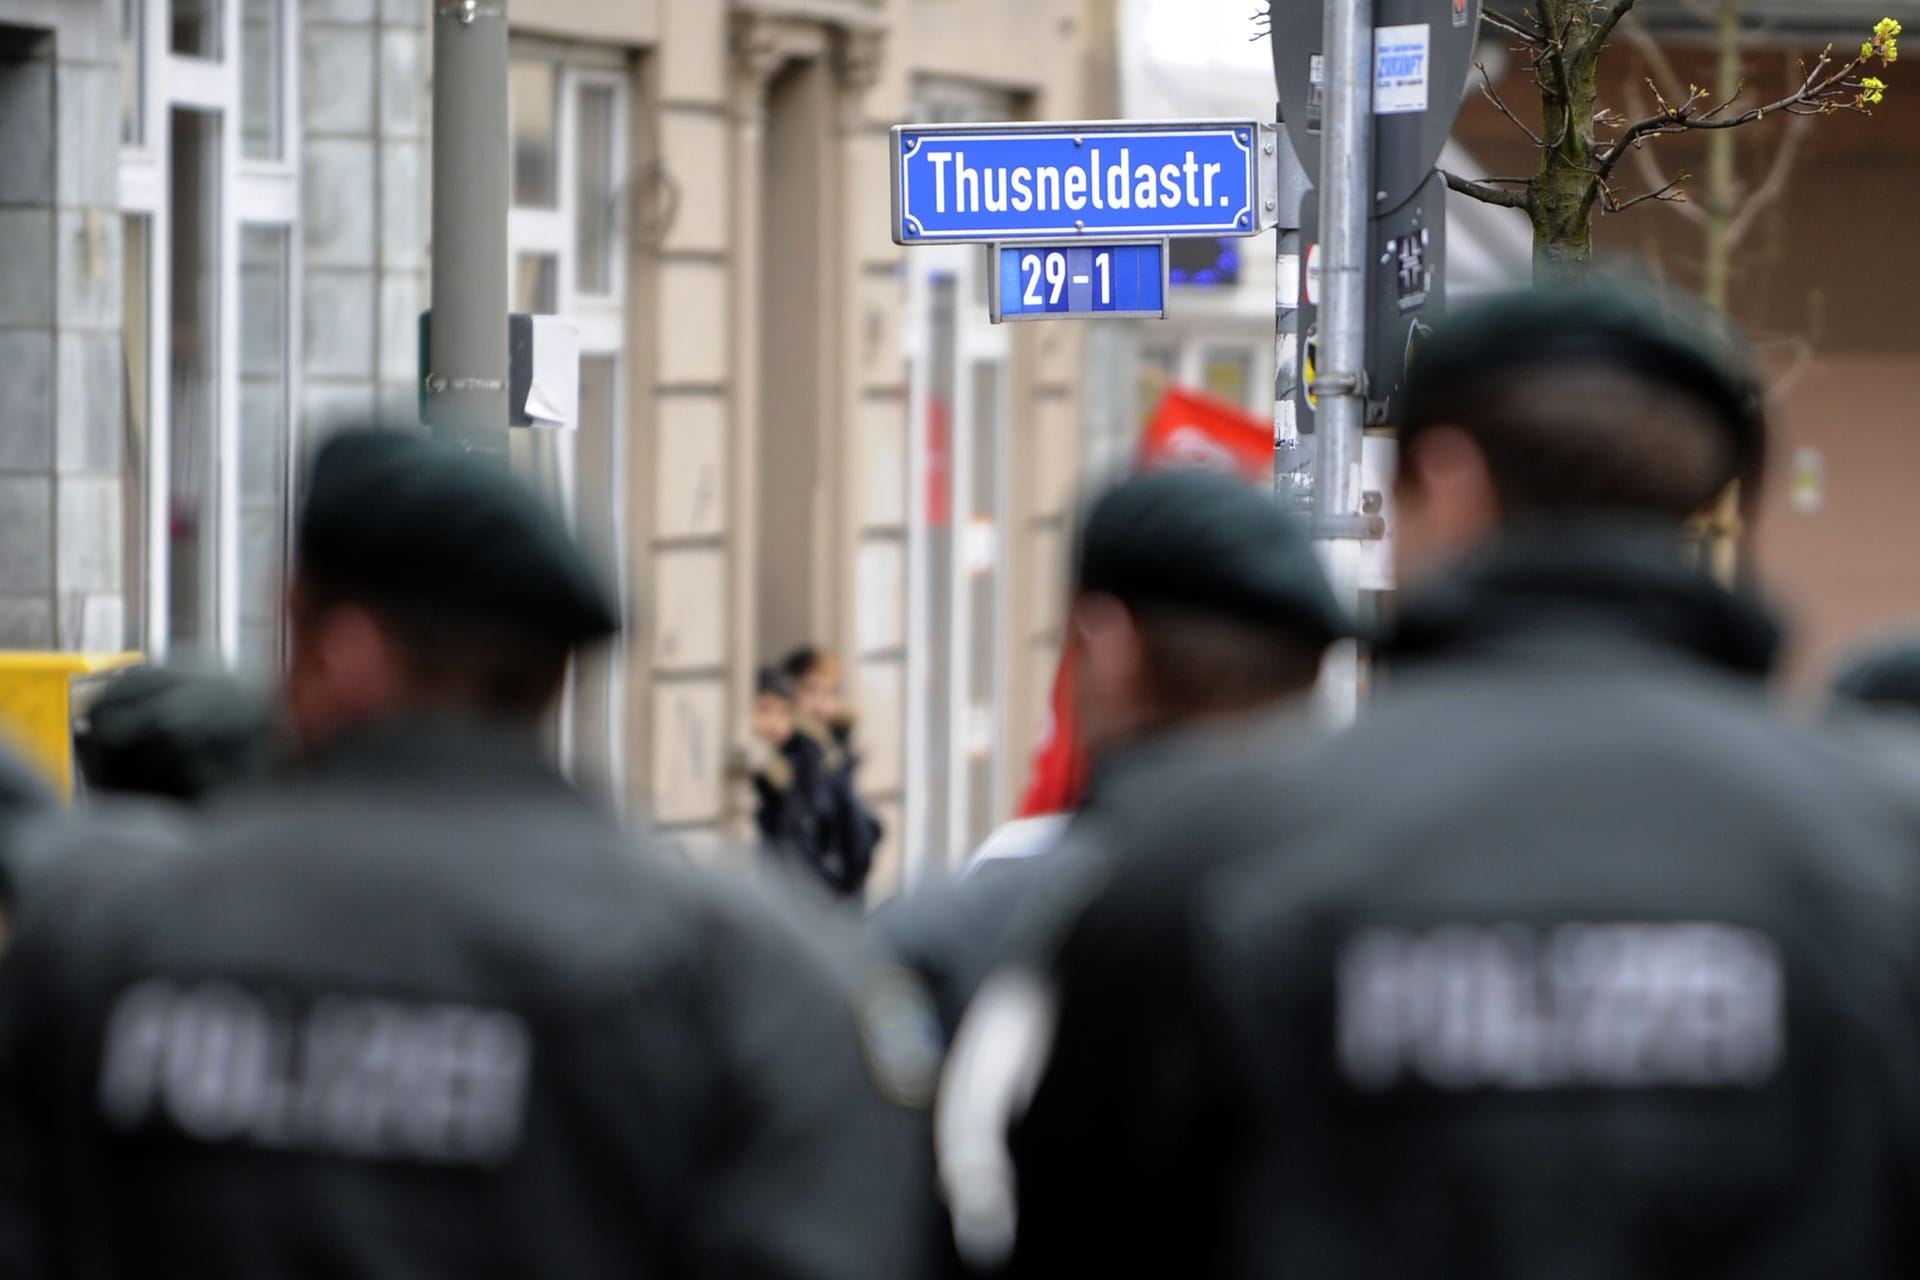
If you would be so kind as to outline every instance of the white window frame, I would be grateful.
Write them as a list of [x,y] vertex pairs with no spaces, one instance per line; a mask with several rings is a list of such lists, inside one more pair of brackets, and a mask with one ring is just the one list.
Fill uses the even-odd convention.
[[[227,665],[238,659],[240,600],[238,492],[239,462],[239,250],[242,225],[265,225],[288,229],[285,352],[286,491],[290,500],[297,441],[300,334],[299,130],[292,125],[299,96],[299,0],[280,0],[281,157],[273,162],[241,158],[240,0],[222,4],[223,56],[218,61],[174,54],[171,50],[166,0],[147,0],[143,7],[142,145],[123,145],[120,166],[121,213],[144,216],[149,226],[148,425],[145,464],[143,565],[128,569],[144,573],[142,647],[157,659],[170,650],[168,532],[171,431],[171,336],[170,113],[177,106],[221,113],[219,376],[215,505],[216,549],[215,654]],[[283,533],[281,554],[288,554],[287,535]]]
[[[556,198],[552,209],[510,205],[508,220],[508,279],[512,280],[522,254],[547,254],[555,258],[555,311],[575,332],[581,358],[604,358],[613,361],[613,437],[610,450],[616,486],[628,472],[630,439],[627,387],[628,254],[623,220],[616,219],[612,232],[611,292],[585,295],[576,289],[576,208],[579,147],[578,99],[583,88],[605,88],[613,93],[613,191],[622,190],[631,154],[629,137],[630,85],[618,52],[515,38],[509,57],[550,61],[559,69],[556,112]],[[627,673],[624,649],[610,653],[606,743],[602,744],[610,773],[617,782],[625,780]],[[621,487],[611,505],[614,585],[623,611],[628,610],[630,577],[626,494]],[[556,449],[561,497],[568,521],[577,527],[579,512],[574,447]],[[560,712],[559,738],[562,767],[572,771],[575,761],[575,687],[571,678]],[[615,798],[624,807],[628,788],[618,785]]]

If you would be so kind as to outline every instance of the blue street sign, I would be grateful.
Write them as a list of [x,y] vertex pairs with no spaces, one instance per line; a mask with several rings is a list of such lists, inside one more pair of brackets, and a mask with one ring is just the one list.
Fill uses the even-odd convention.
[[1095,237],[1240,236],[1258,233],[1265,213],[1261,178],[1264,140],[1257,121],[1220,121],[896,126],[893,130],[893,236],[897,244]]
[[1131,244],[1001,245],[995,248],[996,272],[990,284],[990,317],[993,321],[1098,316],[1165,316],[1167,256],[1163,242]]

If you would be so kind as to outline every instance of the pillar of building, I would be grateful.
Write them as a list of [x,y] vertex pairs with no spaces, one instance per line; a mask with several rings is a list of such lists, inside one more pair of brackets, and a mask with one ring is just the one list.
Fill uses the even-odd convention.
[[739,461],[729,418],[740,354],[730,349],[730,275],[735,197],[730,150],[733,64],[732,30],[726,7],[707,0],[662,0],[658,68],[650,77],[656,101],[651,186],[672,213],[643,255],[651,270],[652,320],[636,330],[636,341],[650,339],[653,456],[650,527],[632,526],[641,539],[632,549],[637,620],[645,630],[645,704],[638,713],[648,730],[646,799],[654,819],[699,850],[709,845],[727,811],[727,765],[732,707],[738,680],[726,641],[735,608],[728,586],[728,558],[739,504],[733,474]]
[[0,381],[8,400],[0,441],[0,648],[116,650],[129,644],[129,537],[138,524],[128,519],[124,498],[138,493],[143,441],[127,438],[123,396],[121,223],[118,212],[119,98],[118,5],[98,0],[0,1],[0,246]]
[[904,831],[905,735],[907,684],[907,597],[909,533],[906,364],[903,358],[901,322],[906,302],[901,252],[890,233],[890,125],[906,115],[907,76],[895,52],[902,46],[897,36],[873,29],[846,31],[838,47],[842,106],[838,140],[845,193],[839,213],[848,264],[841,303],[844,348],[839,443],[841,561],[852,568],[843,651],[850,656],[846,676],[850,700],[861,710],[862,788],[888,833],[876,858],[870,894],[887,896],[899,886]]
[[303,6],[301,29],[301,370],[300,387],[303,439],[307,445],[339,423],[376,419],[418,422],[418,317],[428,306],[428,255],[430,219],[430,6],[422,0],[368,0],[364,3]]

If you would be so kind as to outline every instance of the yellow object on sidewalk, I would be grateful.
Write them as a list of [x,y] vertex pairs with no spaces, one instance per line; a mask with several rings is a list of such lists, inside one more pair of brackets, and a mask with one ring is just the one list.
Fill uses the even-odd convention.
[[0,733],[45,775],[63,799],[71,799],[73,787],[72,694],[74,680],[134,665],[144,660],[140,652],[88,653],[0,651]]

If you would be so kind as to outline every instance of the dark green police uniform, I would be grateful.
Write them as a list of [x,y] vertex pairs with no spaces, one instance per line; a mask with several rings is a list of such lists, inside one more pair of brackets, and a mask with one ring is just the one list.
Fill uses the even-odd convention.
[[[1169,469],[1127,477],[1093,499],[1078,529],[1073,576],[1076,594],[1104,594],[1136,609],[1169,608],[1261,629],[1315,650],[1350,632],[1351,623],[1336,602],[1300,523],[1277,505],[1271,495],[1231,476],[1194,469]],[[870,933],[925,978],[949,1034],[1021,921],[1077,877],[1072,850],[1088,841],[1073,827],[1101,820],[1110,796],[1147,762],[1183,756],[1193,739],[1228,731],[1217,717],[1201,726],[1171,725],[1116,748],[1094,766],[1087,798],[1054,853],[979,864],[960,879],[924,885],[884,906],[870,917]]]
[[[1763,688],[1778,636],[1766,615],[1687,565],[1676,531],[1567,520],[1503,535],[1477,556],[1411,592],[1383,649],[1387,691],[1352,730],[1307,751],[1286,738],[1219,745],[1131,779],[1101,833],[1105,868],[1036,940],[1029,961],[989,980],[969,1018],[945,1095],[1010,1098],[942,1123],[943,1147],[966,1151],[978,1182],[960,1226],[986,1253],[1011,1250],[1013,1275],[1616,1277],[1906,1276],[1913,1270],[1917,1091],[1914,844],[1904,814],[1849,762],[1769,709]],[[1527,300],[1471,322],[1518,345],[1670,369],[1684,391],[1702,374],[1693,355],[1639,324],[1619,346],[1562,304]],[[1011,1116],[1010,1165],[998,1191],[967,1127]],[[975,1021],[1028,1051],[1015,1070],[966,1053]],[[1556,333],[1511,331],[1552,317]]]
[[[31,1276],[674,1276],[897,1280],[919,1271],[930,1201],[913,1117],[882,1098],[870,1079],[847,976],[771,906],[649,857],[549,767],[525,733],[421,716],[398,717],[349,733],[318,751],[298,780],[222,806],[196,830],[192,850],[77,883],[49,882],[0,972],[0,1274]],[[546,508],[487,464],[396,433],[343,437],[318,454],[299,544],[300,572],[340,597],[434,609],[449,630],[527,628],[579,643],[613,630],[606,593]]]

